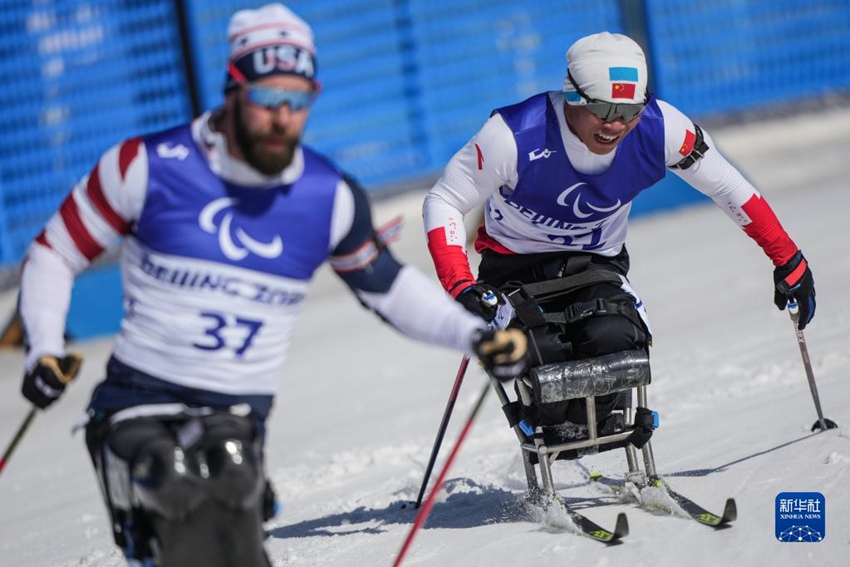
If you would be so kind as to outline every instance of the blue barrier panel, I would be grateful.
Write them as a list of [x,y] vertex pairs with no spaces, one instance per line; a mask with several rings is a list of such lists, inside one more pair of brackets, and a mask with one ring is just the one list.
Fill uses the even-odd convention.
[[657,93],[688,114],[697,116],[752,109],[769,103],[786,102],[850,89],[850,2],[844,0],[748,0],[646,0],[646,14]]
[[123,299],[120,270],[116,264],[91,268],[84,272],[76,279],[72,293],[66,325],[66,336],[74,340],[84,339],[96,336],[114,334],[120,331],[120,322],[123,315]]
[[172,2],[164,0],[131,3],[120,0],[67,0],[60,2],[7,3],[0,13],[0,72],[11,84],[0,92],[0,116],[5,127],[0,131],[0,184],[2,188],[0,265],[20,261],[28,244],[73,185],[93,165],[100,154],[121,139],[173,125],[191,115],[185,92],[180,44]]
[[[392,0],[331,1],[315,2],[296,0],[285,3],[313,27],[317,49],[318,76],[325,89],[314,105],[303,141],[324,153],[342,168],[358,177],[371,189],[428,172],[427,149],[411,123],[410,72],[405,68],[403,26],[399,13],[399,3]],[[230,0],[184,0],[191,33],[196,74],[200,87],[202,104],[206,109],[221,105],[228,48],[225,32],[230,16],[238,9],[259,7],[259,3]]]
[[428,137],[430,159],[435,171],[440,171],[450,157],[480,129],[494,108],[518,102],[538,92],[561,89],[566,71],[565,51],[573,42],[584,35],[601,31],[622,32],[617,0],[582,2],[545,1],[521,3],[509,0],[410,0],[410,8],[418,94],[421,100],[421,113],[418,117]]

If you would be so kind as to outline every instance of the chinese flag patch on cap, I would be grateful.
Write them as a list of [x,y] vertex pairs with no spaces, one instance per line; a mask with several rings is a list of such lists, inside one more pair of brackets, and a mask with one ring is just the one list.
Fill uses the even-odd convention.
[[631,83],[622,83],[616,82],[612,84],[612,93],[611,95],[612,99],[633,99],[635,95],[636,85]]

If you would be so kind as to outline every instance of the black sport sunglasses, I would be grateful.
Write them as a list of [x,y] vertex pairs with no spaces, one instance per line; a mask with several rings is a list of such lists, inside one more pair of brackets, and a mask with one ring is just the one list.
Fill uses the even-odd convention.
[[586,93],[581,90],[568,71],[567,77],[575,90],[586,102],[585,107],[600,119],[606,122],[610,122],[620,117],[626,122],[630,121],[640,114],[645,108],[648,102],[648,98],[645,95],[643,103],[613,103],[590,98]]

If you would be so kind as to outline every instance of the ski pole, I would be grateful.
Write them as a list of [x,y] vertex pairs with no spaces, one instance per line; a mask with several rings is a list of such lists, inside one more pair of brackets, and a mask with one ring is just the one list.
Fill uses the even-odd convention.
[[812,431],[831,429],[839,427],[834,421],[824,418],[821,406],[817,388],[803,331],[798,328],[799,314],[799,307],[796,301],[791,300],[788,304],[789,314],[794,326],[795,331],[810,389],[819,420],[811,428]]
[[460,388],[470,360],[469,356],[465,355],[462,360],[457,372],[456,378],[445,409],[432,450],[419,493],[414,506],[415,510],[420,507],[429,479],[443,440]]
[[34,406],[29,412],[18,429],[11,442],[0,459],[0,473],[1,473],[12,454],[32,422],[35,416],[37,411]]
[[411,528],[395,561],[392,567],[399,567],[414,538],[415,534],[424,523],[432,508],[436,497],[444,481],[448,471],[457,455],[462,444],[469,431],[474,420],[483,403],[484,399],[492,386],[487,382],[471,412],[464,427],[461,432],[426,501],[418,513]]

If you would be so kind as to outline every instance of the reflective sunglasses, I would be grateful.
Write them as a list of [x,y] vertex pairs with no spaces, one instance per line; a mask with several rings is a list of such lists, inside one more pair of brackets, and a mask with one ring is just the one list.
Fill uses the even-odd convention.
[[[568,72],[567,77],[575,90],[586,102],[583,106],[599,118],[605,122],[610,122],[620,117],[627,123],[639,115],[646,107],[648,101],[646,97],[642,103],[613,103],[590,98],[581,90]],[[568,103],[570,103],[569,95],[573,93],[565,91],[564,96]]]
[[297,112],[309,108],[315,98],[315,91],[309,91],[286,90],[277,88],[248,85],[246,88],[248,101],[252,103],[270,110],[277,110],[280,106],[287,105],[291,112]]

